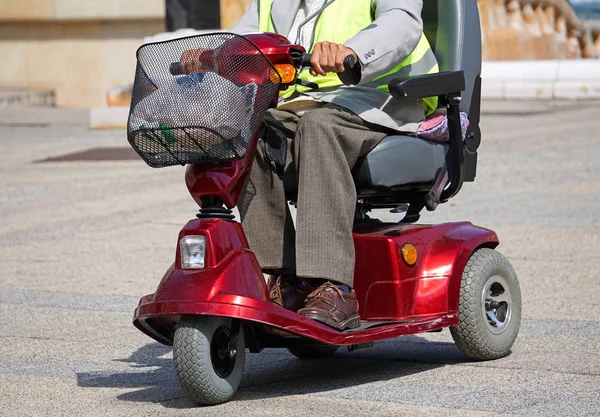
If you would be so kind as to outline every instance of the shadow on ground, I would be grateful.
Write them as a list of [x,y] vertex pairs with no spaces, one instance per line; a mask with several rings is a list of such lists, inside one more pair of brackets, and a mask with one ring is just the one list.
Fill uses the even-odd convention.
[[[315,360],[298,360],[283,349],[268,349],[259,354],[247,354],[244,378],[234,400],[248,400],[302,394],[319,393],[408,376],[451,364],[465,362],[464,358],[452,342],[429,342],[419,336],[406,336],[399,339],[382,342],[370,349],[351,353],[342,348],[332,357]],[[122,372],[90,372],[77,374],[78,386],[85,387],[140,389],[121,394],[117,398],[126,401],[159,403],[168,408],[189,408],[195,405],[187,400],[175,377],[170,353],[172,349],[154,342],[137,349],[129,358],[117,360],[130,364],[131,368]]]

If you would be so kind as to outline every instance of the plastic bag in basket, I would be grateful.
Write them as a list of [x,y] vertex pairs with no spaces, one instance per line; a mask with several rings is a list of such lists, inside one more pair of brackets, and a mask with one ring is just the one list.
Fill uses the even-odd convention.
[[[162,86],[140,101],[135,107],[131,116],[130,124],[142,130],[144,140],[161,142],[161,146],[167,146],[181,152],[191,151],[199,152],[198,147],[202,147],[202,152],[213,158],[234,158],[238,150],[227,141],[235,138],[248,140],[251,135],[249,122],[254,103],[255,89],[251,84],[241,88],[214,72],[207,73],[195,73],[185,77],[174,78],[167,86]],[[186,144],[190,144],[191,149],[181,149]]]

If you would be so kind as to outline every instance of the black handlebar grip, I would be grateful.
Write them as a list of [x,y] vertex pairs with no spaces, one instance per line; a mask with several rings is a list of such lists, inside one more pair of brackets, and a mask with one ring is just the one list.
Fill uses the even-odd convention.
[[312,54],[311,54],[305,53],[307,54],[304,54],[301,60],[301,66],[306,67],[307,67],[311,66],[311,62]]
[[343,63],[345,71],[349,72],[352,71],[355,65],[355,60],[353,56],[352,55],[348,55],[344,60]]
[[344,72],[338,73],[338,77],[344,85],[355,85],[359,83],[361,79],[362,75],[360,64],[356,62],[353,56],[351,54],[345,58],[343,62],[344,68]]
[[169,70],[171,74],[175,76],[178,75],[183,75],[184,73],[182,68],[181,67],[179,62],[174,62],[170,64],[170,66]]

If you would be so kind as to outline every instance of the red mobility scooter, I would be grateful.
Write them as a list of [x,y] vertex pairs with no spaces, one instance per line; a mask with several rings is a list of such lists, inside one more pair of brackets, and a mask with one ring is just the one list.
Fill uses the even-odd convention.
[[[356,253],[355,282],[361,326],[343,333],[271,303],[265,278],[240,225],[232,215],[251,164],[256,144],[266,128],[263,119],[267,108],[276,106],[279,89],[299,82],[298,74],[310,59],[303,48],[276,34],[254,34],[243,37],[225,32],[145,45],[138,50],[138,60],[128,130],[128,141],[149,166],[187,165],[185,180],[190,193],[200,207],[200,213],[179,232],[174,263],[165,273],[155,293],[142,297],[134,315],[134,326],[155,340],[174,347],[174,368],[184,390],[193,401],[206,405],[226,402],[234,395],[242,377],[246,352],[257,353],[266,348],[286,348],[298,358],[318,358],[333,354],[341,346],[351,350],[368,347],[379,340],[449,328],[458,348],[469,358],[483,361],[507,356],[520,327],[521,301],[518,280],[509,262],[495,250],[500,241],[494,232],[465,222],[434,225],[416,224],[423,209],[432,209],[456,195],[465,181],[474,181],[479,141],[481,43],[479,18],[476,0],[425,0],[423,14],[425,32],[439,61],[442,73],[399,79],[388,83],[393,98],[408,101],[436,95],[447,112],[449,139],[445,144],[407,136],[389,136],[359,161],[353,172],[358,196],[354,237]],[[203,48],[199,60],[205,71],[184,75],[177,64],[183,51]],[[404,214],[397,223],[384,223],[366,216],[370,210],[383,208]],[[467,113],[470,122],[463,141],[459,112]],[[350,64],[340,78],[348,84],[356,74]]]

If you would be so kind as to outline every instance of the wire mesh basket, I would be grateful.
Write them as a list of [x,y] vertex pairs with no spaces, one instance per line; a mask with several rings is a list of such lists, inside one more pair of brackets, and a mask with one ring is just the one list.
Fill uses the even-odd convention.
[[[228,33],[217,33],[189,37],[144,45],[137,50],[137,64],[127,130],[129,143],[148,165],[156,168],[177,165],[235,160],[245,156],[271,102],[278,92],[281,78],[270,62],[254,44],[244,37]],[[182,52],[194,50],[198,58],[198,72],[174,76],[170,71],[172,64],[179,62]]]

